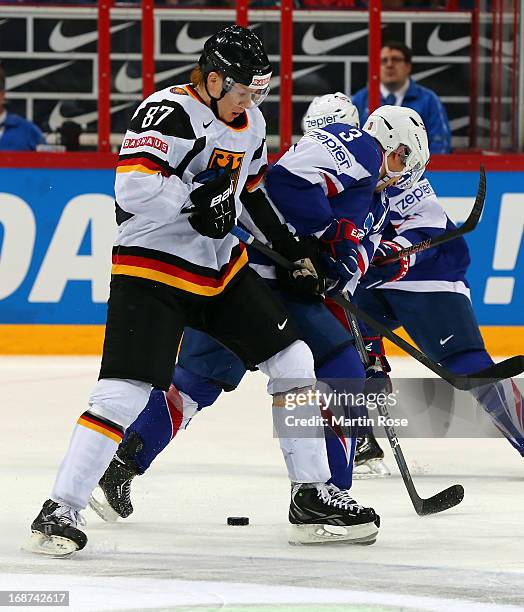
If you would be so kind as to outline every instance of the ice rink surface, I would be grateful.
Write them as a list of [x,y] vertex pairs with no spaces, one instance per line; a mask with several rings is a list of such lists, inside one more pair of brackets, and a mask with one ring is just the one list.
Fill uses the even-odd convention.
[[[418,610],[467,611],[524,610],[524,516],[524,463],[504,439],[401,440],[420,495],[427,497],[457,481],[465,486],[465,500],[457,507],[436,516],[418,517],[413,510],[386,441],[381,440],[393,478],[355,481],[352,492],[359,502],[371,505],[381,514],[382,525],[376,545],[364,547],[343,545],[291,547],[287,542],[287,517],[289,484],[277,441],[272,438],[271,410],[263,376],[250,373],[237,392],[223,395],[218,404],[199,415],[158,459],[147,475],[133,482],[134,515],[114,525],[106,524],[90,510],[86,510],[88,547],[70,559],[45,558],[20,551],[30,525],[50,491],[58,463],[65,451],[74,422],[86,408],[86,398],[97,377],[98,358],[0,358],[0,396],[3,416],[0,452],[2,502],[0,508],[0,590],[70,590],[70,610],[222,610],[337,611]],[[424,373],[408,359],[392,360],[395,373],[414,376]],[[249,516],[249,527],[227,527],[226,516]]]

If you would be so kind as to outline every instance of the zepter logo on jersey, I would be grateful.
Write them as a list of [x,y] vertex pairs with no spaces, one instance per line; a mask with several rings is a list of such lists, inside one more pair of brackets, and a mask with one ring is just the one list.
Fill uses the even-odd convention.
[[331,133],[320,129],[309,130],[303,137],[302,140],[310,140],[321,144],[327,151],[332,158],[339,174],[344,173],[352,166],[352,159],[343,143]]
[[423,200],[436,197],[436,195],[431,185],[426,178],[420,180],[414,185],[405,189],[399,182],[392,191],[392,195],[388,196],[391,206],[396,208],[402,214],[409,211]]
[[245,152],[234,152],[223,149],[215,148],[212,153],[207,166],[208,169],[214,168],[215,169],[224,169],[228,167],[231,169],[231,179],[235,192],[236,190],[239,179],[241,168],[245,154]]

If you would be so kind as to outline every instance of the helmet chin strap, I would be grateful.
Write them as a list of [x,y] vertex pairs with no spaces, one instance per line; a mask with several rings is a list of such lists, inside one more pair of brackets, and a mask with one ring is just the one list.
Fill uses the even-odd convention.
[[382,191],[386,188],[390,186],[394,185],[399,181],[400,177],[398,176],[390,176],[386,174],[383,178],[378,180],[374,191],[377,193]]
[[205,90],[210,99],[210,107],[214,115],[219,119],[218,102],[225,96],[226,92],[223,87],[221,93],[218,98],[213,97],[210,92],[208,88],[207,81],[207,75],[204,81]]

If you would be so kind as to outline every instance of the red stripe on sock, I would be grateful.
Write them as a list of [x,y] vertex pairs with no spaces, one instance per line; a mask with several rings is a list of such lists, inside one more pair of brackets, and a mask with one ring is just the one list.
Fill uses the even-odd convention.
[[167,405],[171,420],[172,427],[171,438],[172,440],[179,430],[183,419],[183,401],[179,392],[174,385],[171,385],[168,391],[165,395]]
[[341,427],[334,422],[335,417],[329,408],[321,405],[321,410],[327,416],[329,426],[333,431],[336,435],[344,449],[345,454],[347,459],[347,464],[349,464],[349,456],[348,449],[345,437]]

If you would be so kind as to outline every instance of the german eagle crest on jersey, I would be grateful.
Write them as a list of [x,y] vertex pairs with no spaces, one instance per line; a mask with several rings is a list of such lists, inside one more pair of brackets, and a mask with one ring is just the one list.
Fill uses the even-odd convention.
[[215,169],[220,169],[230,167],[231,171],[231,178],[235,192],[237,187],[241,166],[246,152],[236,152],[218,148],[214,148],[207,166],[208,169],[214,168]]

